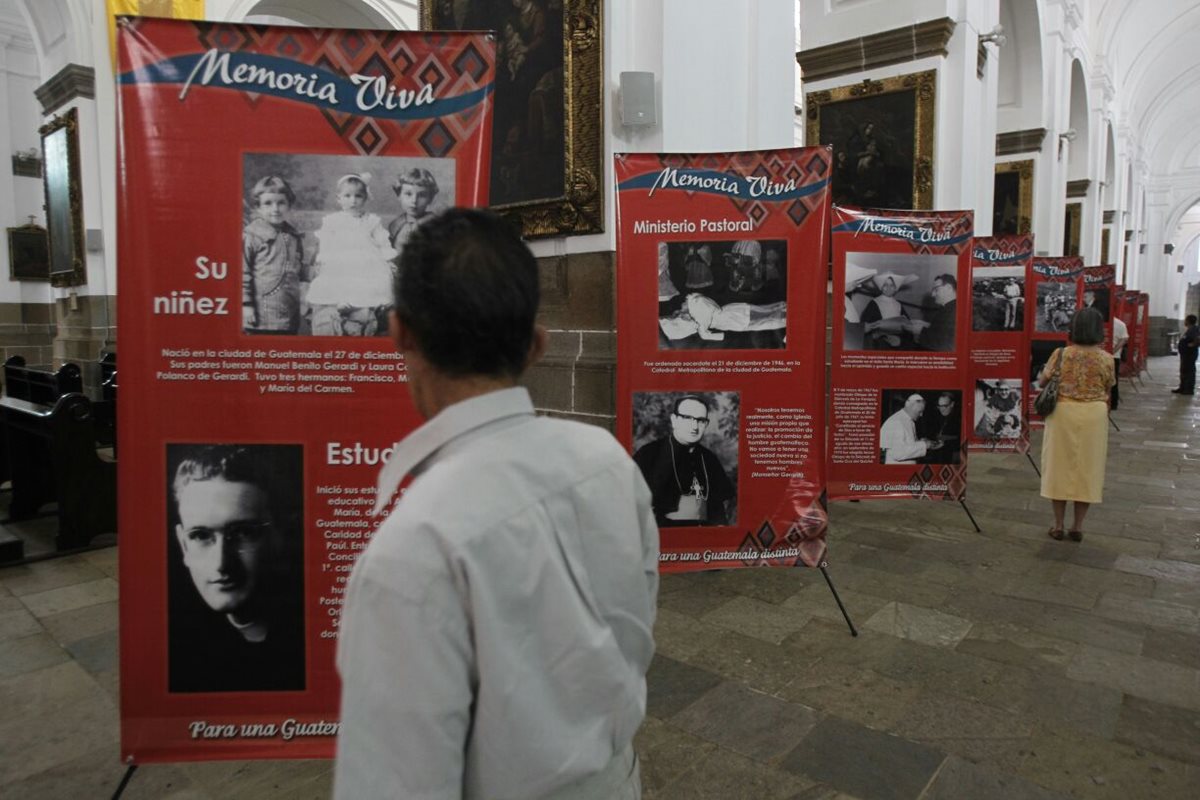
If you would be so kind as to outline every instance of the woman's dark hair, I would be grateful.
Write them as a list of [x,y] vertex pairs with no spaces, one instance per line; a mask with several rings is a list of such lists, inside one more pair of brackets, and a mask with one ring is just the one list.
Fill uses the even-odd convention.
[[1104,340],[1105,336],[1103,316],[1100,311],[1092,307],[1087,307],[1077,311],[1071,320],[1069,332],[1069,340],[1072,344],[1081,345],[1092,345],[1101,344]]
[[531,252],[508,222],[489,211],[453,208],[434,216],[418,227],[403,248],[394,288],[395,312],[414,337],[421,354],[434,366],[449,375],[519,376],[525,368],[532,342],[540,295],[537,264]]

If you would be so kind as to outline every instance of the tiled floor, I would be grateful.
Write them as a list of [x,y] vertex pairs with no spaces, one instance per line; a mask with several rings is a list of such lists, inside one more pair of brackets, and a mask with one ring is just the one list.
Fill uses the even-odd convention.
[[[1106,502],[1092,511],[1083,544],[1048,540],[1049,505],[1038,496],[1034,470],[1023,456],[983,456],[972,460],[969,505],[985,532],[977,535],[958,505],[904,502],[839,503],[832,511],[830,571],[862,635],[851,638],[819,573],[744,571],[664,578],[657,631],[659,652],[650,674],[649,717],[637,740],[648,798],[665,798],[1006,800],[1063,798],[1192,798],[1200,786],[1200,436],[1200,402],[1169,394],[1174,363],[1160,358],[1150,365],[1156,377],[1136,393],[1128,388],[1111,434]],[[116,550],[0,570],[0,798],[108,797],[124,772],[117,760]],[[125,798],[315,798],[329,795],[329,762],[149,765],[136,772]]]

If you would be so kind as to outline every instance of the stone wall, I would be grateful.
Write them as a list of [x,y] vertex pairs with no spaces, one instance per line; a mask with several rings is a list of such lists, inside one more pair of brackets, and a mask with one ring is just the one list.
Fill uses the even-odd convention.
[[1167,334],[1182,331],[1182,321],[1161,317],[1152,316],[1149,318],[1147,352],[1150,357],[1169,355],[1173,353],[1170,344],[1170,339]]
[[0,303],[0,362],[20,354],[29,365],[50,364],[53,360],[53,343],[56,329],[53,320],[53,306],[49,304],[15,303]]
[[53,361],[56,366],[67,361],[77,363],[82,369],[85,392],[98,392],[99,380],[98,360],[102,351],[116,351],[116,296],[76,296],[56,299],[54,307],[57,330],[53,345]]
[[601,426],[613,432],[615,419],[615,383],[616,337],[614,326],[614,279],[615,253],[609,252],[585,253],[539,259],[542,296],[540,322],[549,331],[547,352],[541,361],[526,373],[523,384],[529,389],[536,409],[549,415],[573,419]]

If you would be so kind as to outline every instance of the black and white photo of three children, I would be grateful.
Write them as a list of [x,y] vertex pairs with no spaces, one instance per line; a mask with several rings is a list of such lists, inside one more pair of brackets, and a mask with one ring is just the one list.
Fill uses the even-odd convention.
[[454,163],[453,159],[319,155],[280,153],[250,153],[243,156],[242,329],[246,334],[334,336],[385,336],[399,254],[417,226],[428,217],[454,204]]

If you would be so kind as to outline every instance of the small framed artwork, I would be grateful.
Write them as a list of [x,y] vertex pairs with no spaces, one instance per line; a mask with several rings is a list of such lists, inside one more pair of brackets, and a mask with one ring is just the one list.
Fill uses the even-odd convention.
[[52,286],[74,286],[86,283],[84,233],[82,215],[82,189],[80,177],[78,142],[78,117],[74,108],[40,128],[43,154],[43,174],[49,255],[49,278]]
[[932,209],[934,160],[933,155],[936,100],[936,71],[927,71],[878,80],[865,80],[857,84],[806,94],[806,143],[832,145],[834,166],[832,180],[833,199],[836,204],[873,208]]
[[1067,256],[1076,256],[1080,254],[1081,240],[1082,203],[1067,203],[1065,208],[1064,229],[1064,239],[1063,254]]
[[49,268],[48,240],[46,229],[32,223],[26,225],[7,229],[10,272],[10,279],[30,281],[50,281]]
[[993,226],[992,236],[1028,234],[1032,232],[1033,179],[1034,160],[1025,160],[996,163],[994,181]]

